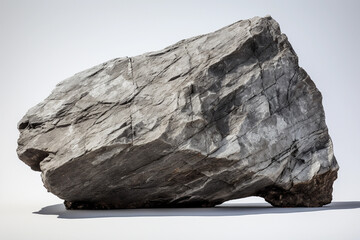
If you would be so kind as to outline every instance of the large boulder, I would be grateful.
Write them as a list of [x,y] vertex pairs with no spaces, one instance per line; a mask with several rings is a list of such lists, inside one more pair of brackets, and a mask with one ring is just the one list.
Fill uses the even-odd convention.
[[298,59],[286,36],[281,33],[278,23],[269,16],[240,21],[214,32],[181,41],[160,51],[147,53],[139,56],[114,59],[79,73],[59,83],[48,98],[28,111],[18,125],[20,132],[17,151],[19,158],[34,170],[41,171],[44,185],[48,190],[65,201],[66,207],[70,209],[88,208],[93,209],[116,208],[214,206],[228,200],[253,196],[260,196],[275,206],[321,206],[332,201],[332,185],[337,176],[338,165],[334,156],[332,144],[325,121],[321,94],[304,69],[298,66]]

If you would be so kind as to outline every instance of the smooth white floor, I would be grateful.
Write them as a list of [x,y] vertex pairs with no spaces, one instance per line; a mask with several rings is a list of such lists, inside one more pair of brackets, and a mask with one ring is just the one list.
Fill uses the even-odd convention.
[[31,204],[18,206],[12,205],[1,205],[0,226],[0,239],[35,239],[39,240],[62,239],[166,239],[262,239],[343,239],[360,239],[360,201],[336,201],[329,205],[321,208],[274,208],[258,199],[254,198],[228,202],[215,208],[171,209],[139,209],[123,210],[93,211],[84,210],[70,211],[65,210],[60,200],[49,204]]

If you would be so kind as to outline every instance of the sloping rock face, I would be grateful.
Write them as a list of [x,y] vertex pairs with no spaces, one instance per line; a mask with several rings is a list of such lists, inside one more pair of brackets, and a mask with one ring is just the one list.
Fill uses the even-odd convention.
[[228,200],[253,196],[260,196],[275,206],[320,206],[330,203],[332,198],[332,185],[337,176],[338,165],[334,156],[332,144],[325,121],[321,94],[305,71],[298,66],[298,58],[284,34],[281,34],[278,23],[269,16],[264,18],[257,17],[237,22],[215,32],[181,41],[161,51],[147,53],[139,56],[114,59],[77,74],[59,83],[48,98],[28,111],[18,125],[20,132],[17,151],[19,158],[34,170],[41,171],[44,187],[64,201],[68,209],[96,209],[117,208],[214,206]]

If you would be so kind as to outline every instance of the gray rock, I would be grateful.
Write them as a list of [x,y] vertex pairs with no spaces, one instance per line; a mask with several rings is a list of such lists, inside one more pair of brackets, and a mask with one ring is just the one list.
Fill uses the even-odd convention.
[[253,196],[260,196],[275,206],[320,206],[330,203],[332,198],[332,185],[337,176],[338,165],[334,156],[332,144],[325,121],[321,94],[305,71],[298,66],[298,58],[276,21],[268,16],[240,21],[214,32],[184,40],[162,50],[133,57],[117,58],[79,73],[59,83],[48,98],[28,111],[18,125],[20,132],[17,151],[19,158],[34,170],[41,171],[44,185],[48,190],[65,201],[66,207],[70,209],[90,208],[94,209],[117,208],[214,206],[228,200]]

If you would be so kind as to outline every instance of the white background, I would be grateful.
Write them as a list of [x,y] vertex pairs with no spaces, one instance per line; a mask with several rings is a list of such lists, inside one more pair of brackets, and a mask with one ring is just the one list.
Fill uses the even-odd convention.
[[[0,217],[0,239],[29,239],[33,236],[42,239],[81,238],[96,239],[100,236],[134,238],[142,236],[159,239],[192,237],[209,239],[246,237],[257,238],[261,237],[287,239],[321,238],[334,239],[359,239],[360,201],[359,175],[360,125],[358,120],[360,116],[360,81],[359,77],[360,63],[360,1],[185,1],[93,1],[89,0],[77,1],[30,1],[0,0],[0,107],[1,111],[0,120],[0,205],[2,213]],[[306,70],[322,93],[327,125],[334,144],[334,150],[340,166],[339,177],[334,186],[334,204],[327,209],[303,210],[273,210],[258,204],[256,208],[250,208],[243,204],[235,208],[200,210],[166,210],[114,211],[106,213],[82,213],[67,215],[60,205],[63,201],[45,191],[38,172],[34,172],[17,158],[16,152],[18,133],[16,125],[27,110],[47,97],[58,82],[80,71],[116,57],[131,56],[161,49],[182,39],[210,32],[239,20],[268,14],[279,22],[282,30],[288,37],[299,57],[301,66]],[[31,213],[47,207],[42,213],[53,213],[49,215]],[[241,202],[258,202],[263,200],[250,198]]]

